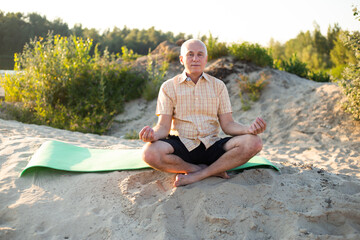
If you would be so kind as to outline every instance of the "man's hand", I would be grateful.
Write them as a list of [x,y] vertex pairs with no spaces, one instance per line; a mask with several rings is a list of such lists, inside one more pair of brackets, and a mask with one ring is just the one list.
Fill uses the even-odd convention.
[[152,142],[156,140],[155,137],[154,131],[151,127],[147,126],[145,126],[139,133],[139,139],[145,142]]
[[266,123],[262,118],[258,117],[251,125],[249,128],[249,133],[255,135],[259,134],[265,131],[266,127]]

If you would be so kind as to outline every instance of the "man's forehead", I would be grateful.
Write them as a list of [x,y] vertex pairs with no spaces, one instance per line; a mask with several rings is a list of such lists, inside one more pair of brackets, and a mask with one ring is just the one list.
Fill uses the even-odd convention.
[[189,52],[200,52],[205,53],[205,49],[204,46],[198,43],[191,43],[186,46],[186,50],[187,54]]

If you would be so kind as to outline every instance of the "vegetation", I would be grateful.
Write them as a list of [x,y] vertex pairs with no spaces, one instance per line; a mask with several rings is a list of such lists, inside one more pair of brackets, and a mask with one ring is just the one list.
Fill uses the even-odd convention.
[[[345,33],[340,37],[345,45],[354,51],[355,59],[356,59],[354,63],[348,65],[343,72],[343,77],[339,84],[343,91],[346,97],[344,104],[345,111],[351,113],[354,119],[360,121],[360,32],[355,32],[351,34]],[[359,15],[360,15],[359,11],[354,7],[354,16],[360,21]]]
[[[271,40],[269,49],[264,48],[257,44],[244,43],[228,45],[220,42],[210,33],[209,37],[203,36],[199,37],[207,44],[209,60],[230,54],[239,60],[251,62],[260,66],[273,66],[273,58],[275,62],[275,67],[286,68],[294,69],[293,64],[297,70],[303,62],[308,70],[307,77],[317,81],[328,81],[331,75],[331,80],[336,81],[342,77],[341,73],[348,63],[355,64],[354,52],[338,38],[343,32],[338,24],[328,28],[327,36],[322,35],[319,27],[316,23],[314,31],[300,32],[297,37],[288,41],[284,44]],[[25,44],[36,37],[46,37],[49,31],[56,35],[67,36],[73,35],[85,39],[93,39],[93,44],[89,54],[94,54],[95,46],[98,46],[98,51],[102,53],[107,49],[109,53],[119,54],[127,61],[148,53],[149,49],[153,49],[163,41],[167,40],[174,43],[178,40],[191,38],[193,36],[180,33],[176,37],[173,33],[158,31],[153,27],[146,30],[128,29],[126,26],[122,29],[116,27],[101,34],[95,29],[83,28],[80,23],[70,29],[60,18],[49,22],[45,16],[41,16],[36,13],[32,13],[25,15],[21,13],[5,13],[0,11],[0,63],[0,69],[12,69],[14,64],[13,58],[14,54],[22,51]],[[168,56],[167,61],[177,60],[177,56]],[[354,16],[359,18],[358,10],[354,7]],[[293,62],[295,53],[298,60]],[[303,71],[302,76],[306,76]]]
[[154,49],[162,42],[166,40],[174,43],[180,39],[188,39],[193,37],[190,35],[186,36],[183,32],[175,35],[171,32],[164,32],[157,30],[153,27],[145,30],[133,29],[128,29],[126,26],[122,29],[116,27],[111,30],[107,30],[101,35],[98,30],[94,29],[83,28],[81,24],[76,25],[70,29],[69,26],[60,19],[52,21],[47,20],[47,18],[36,13],[32,13],[25,15],[22,13],[5,13],[0,10],[0,69],[13,69],[14,65],[14,54],[22,51],[25,44],[36,37],[41,37],[45,38],[50,31],[54,35],[59,35],[68,37],[72,35],[85,39],[89,38],[93,40],[93,44],[89,54],[94,54],[95,46],[98,46],[98,52],[104,52],[106,48],[108,52],[116,54],[123,54],[122,47],[125,46],[129,49],[132,49],[135,54],[146,55],[150,49]]
[[305,78],[319,82],[329,82],[330,80],[330,75],[325,72],[321,71],[316,72],[314,71],[309,70],[306,63],[300,61],[295,53],[288,61],[284,60],[280,60],[278,59],[274,61],[274,67],[280,70],[295,74],[303,78]]
[[259,100],[261,93],[262,89],[270,82],[267,81],[268,77],[264,74],[261,74],[259,79],[251,79],[247,76],[239,74],[238,82],[239,84],[240,90],[239,95],[241,99],[242,105],[242,110],[246,111],[251,109],[251,101],[254,102]]
[[[335,24],[332,28],[330,25],[327,32],[327,36],[322,36],[319,25],[315,24],[315,28],[313,32],[300,32],[297,37],[288,41],[284,45],[271,39],[270,44],[272,55],[276,60],[275,65],[277,68],[297,74],[301,70],[299,76],[303,77],[305,76],[311,80],[323,82],[330,81],[336,81],[341,78],[341,74],[348,63],[353,64],[355,61],[354,51],[352,50],[341,41],[340,35],[346,32],[342,31],[338,24]],[[280,64],[285,61],[287,63]]]
[[228,55],[228,49],[225,43],[218,42],[218,39],[213,37],[211,33],[210,32],[208,39],[207,37],[207,41],[205,43],[207,47],[208,59],[209,60],[211,60],[219,58]]
[[146,68],[148,80],[146,83],[145,87],[143,90],[142,96],[145,100],[150,101],[156,98],[158,94],[160,88],[165,76],[166,72],[168,68],[168,62],[164,61],[160,67],[159,68],[159,63],[156,58],[154,62],[153,60],[150,53],[149,52],[147,59],[147,68]]
[[106,50],[102,57],[96,47],[94,56],[89,55],[93,43],[90,39],[85,40],[74,36],[64,37],[50,35],[45,39],[41,38],[33,40],[30,44],[25,46],[23,53],[15,56],[15,70],[19,70],[16,75],[6,74],[1,83],[6,92],[6,101],[23,102],[20,106],[25,115],[33,115],[27,121],[75,131],[98,133],[104,133],[110,126],[113,116],[123,110],[124,101],[139,97],[141,93],[141,87],[146,79],[138,73],[134,72],[129,68],[116,63],[115,55],[110,55]]
[[271,55],[266,49],[262,47],[258,44],[252,44],[245,42],[241,44],[232,44],[229,48],[229,53],[237,59],[237,60],[251,62],[259,66],[263,67],[267,66],[272,67],[273,63],[273,59]]
[[5,16],[4,12],[0,11],[0,69],[13,69],[14,63],[14,54],[22,51],[25,44],[36,37],[45,37],[49,31],[59,34],[63,36],[70,36],[70,31],[67,24],[63,23],[61,19],[57,19],[52,22],[48,21],[46,18],[39,15],[35,13],[31,13],[27,15],[20,13],[7,13]]
[[[108,129],[113,120],[113,116],[123,110],[124,102],[141,96],[149,101],[156,98],[168,67],[168,62],[179,58],[173,54],[168,55],[161,64],[148,54],[146,73],[136,72],[129,67],[131,62],[155,47],[165,39],[171,42],[192,37],[181,33],[175,36],[170,32],[164,33],[153,28],[142,30],[128,28],[108,30],[101,34],[95,29],[83,29],[81,25],[75,25],[71,30],[60,18],[52,22],[35,13],[26,15],[19,13],[4,13],[0,11],[0,68],[9,69],[13,67],[18,73],[0,78],[2,87],[6,90],[6,102],[0,104],[0,110],[4,110],[17,120],[30,123],[43,124],[70,130],[103,134]],[[211,35],[201,37],[207,46],[209,60],[229,55],[240,61],[250,62],[262,67],[272,67],[320,82],[336,81],[343,90],[346,97],[344,104],[345,110],[353,115],[355,120],[360,120],[360,45],[360,33],[343,31],[336,24],[328,29],[327,36],[322,35],[317,24],[314,31],[301,32],[297,37],[281,44],[272,40],[268,49],[256,44],[245,43],[227,45]],[[267,78],[264,74],[257,80],[241,75],[239,81],[241,102],[243,110],[251,109],[251,102],[259,99],[261,91],[267,84]],[[354,17],[360,21],[359,11],[354,7]],[[135,132],[129,132],[127,137],[132,138]]]
[[124,47],[121,47],[122,53],[121,59],[125,61],[130,62],[137,59],[137,58],[141,56],[140,55],[135,53],[134,52],[131,48],[130,51],[126,46],[122,46]]
[[288,61],[284,60],[279,60],[279,59],[275,61],[275,67],[279,69],[280,70],[295,74],[303,78],[307,78],[308,76],[308,71],[307,64],[300,61],[295,53]]
[[137,130],[133,129],[129,131],[125,134],[124,139],[133,140],[139,139],[139,134]]

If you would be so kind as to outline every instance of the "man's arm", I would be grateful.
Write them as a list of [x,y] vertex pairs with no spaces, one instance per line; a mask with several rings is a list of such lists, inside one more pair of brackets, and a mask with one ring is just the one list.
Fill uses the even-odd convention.
[[157,125],[153,128],[146,126],[139,132],[139,139],[145,142],[153,142],[163,138],[167,137],[170,131],[172,119],[172,115],[160,115],[158,119]]
[[226,114],[221,114],[219,115],[219,119],[220,125],[225,134],[233,136],[248,134],[251,134],[256,135],[262,133],[266,128],[266,123],[263,119],[258,117],[250,126],[246,126],[238,123],[233,120],[232,113],[224,113]]

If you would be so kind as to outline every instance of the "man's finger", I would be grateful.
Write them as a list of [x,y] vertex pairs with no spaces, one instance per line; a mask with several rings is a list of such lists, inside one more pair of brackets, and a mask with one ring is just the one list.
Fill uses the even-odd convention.
[[150,138],[151,133],[151,129],[147,129],[146,133],[145,131],[145,136],[147,140]]
[[266,127],[266,123],[263,119],[259,117],[259,118],[256,119],[256,121],[259,125],[261,127],[261,131],[265,131]]
[[140,137],[142,139],[144,139],[146,136],[146,128],[145,130],[141,132]]
[[154,131],[150,131],[149,136],[149,141],[153,141],[154,139]]
[[153,129],[149,127],[148,131],[147,132],[147,141],[153,141],[154,135],[154,130]]
[[263,118],[258,118],[261,123],[262,123],[264,127],[264,131],[266,128],[266,124],[265,120],[261,119]]
[[145,131],[150,127],[146,126],[144,127],[143,128],[139,133],[139,134],[143,135]]
[[148,126],[145,127],[141,130],[139,134],[139,138],[144,141],[148,141],[149,136],[152,131],[152,130],[153,129]]
[[265,124],[259,119],[256,120],[258,121],[256,121],[258,125],[261,129],[264,129],[265,128]]
[[254,124],[252,124],[249,129],[249,130],[251,134],[255,134],[255,129],[253,125]]
[[146,129],[145,130],[145,126],[139,133],[139,139],[143,139],[144,133]]

